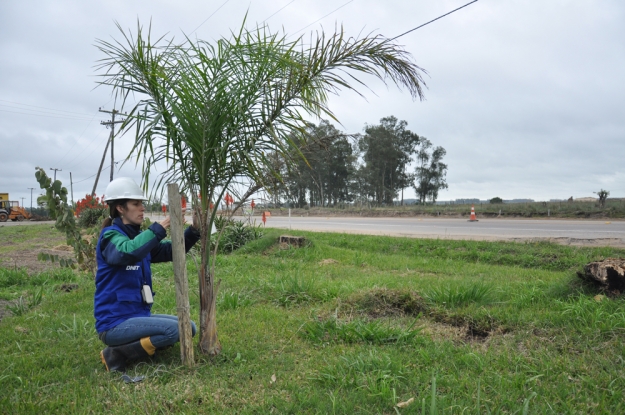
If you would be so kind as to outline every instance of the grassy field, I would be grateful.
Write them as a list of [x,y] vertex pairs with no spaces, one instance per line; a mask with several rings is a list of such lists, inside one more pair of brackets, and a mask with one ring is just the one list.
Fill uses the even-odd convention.
[[[178,346],[158,353],[154,360],[133,365],[128,374],[147,376],[142,383],[124,384],[118,374],[106,372],[98,357],[103,345],[97,340],[92,313],[93,278],[59,269],[32,274],[14,266],[0,269],[0,298],[10,301],[11,311],[0,322],[0,413],[148,413],[311,413],[415,414],[540,413],[625,413],[625,311],[623,299],[611,299],[581,285],[575,274],[586,262],[612,256],[625,256],[625,251],[609,248],[584,248],[538,243],[524,244],[415,239],[320,233],[292,232],[308,239],[303,249],[277,245],[278,230],[268,229],[264,238],[218,260],[218,278],[222,279],[218,303],[218,328],[224,352],[213,360],[199,355],[195,369],[181,367]],[[171,264],[154,265],[156,297],[153,312],[175,314],[175,298]],[[194,262],[189,260],[192,317],[197,320],[198,303]],[[0,228],[0,239],[11,238],[15,228]],[[36,238],[41,226],[33,226],[29,237]]]
[[[499,204],[481,203],[475,204],[476,216],[491,218],[497,217],[502,218],[565,218],[570,219],[574,218],[595,219],[625,219],[625,199],[609,199],[604,207],[599,206],[596,202],[540,202],[516,203],[503,203]],[[423,215],[428,216],[469,217],[471,210],[471,204],[454,204],[436,205],[428,204],[426,205],[413,205],[378,207],[357,206],[317,207],[306,209],[292,209],[292,215],[327,216],[334,215],[357,216],[377,216],[388,217],[419,216]],[[275,209],[268,209],[274,215],[288,215],[288,208]]]

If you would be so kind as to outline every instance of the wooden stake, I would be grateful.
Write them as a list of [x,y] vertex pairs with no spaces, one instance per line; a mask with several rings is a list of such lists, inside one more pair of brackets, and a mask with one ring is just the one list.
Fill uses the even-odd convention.
[[169,183],[167,187],[170,213],[170,229],[172,244],[176,299],[180,342],[181,359],[183,364],[189,367],[194,366],[194,356],[192,338],[192,333],[190,315],[190,307],[188,289],[188,282],[186,268],[186,256],[183,229],[183,214],[181,206],[181,197],[179,191],[178,185]]

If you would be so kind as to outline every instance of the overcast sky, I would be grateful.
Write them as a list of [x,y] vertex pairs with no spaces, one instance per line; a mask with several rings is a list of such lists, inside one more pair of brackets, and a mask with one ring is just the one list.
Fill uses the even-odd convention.
[[[460,198],[528,198],[543,200],[591,196],[601,188],[611,191],[610,197],[625,197],[625,3],[621,0],[481,0],[398,39],[419,66],[427,70],[426,101],[413,101],[408,93],[369,78],[366,100],[349,92],[331,98],[331,107],[343,124],[336,127],[348,133],[361,133],[365,124],[375,124],[389,114],[406,121],[410,130],[447,149],[449,189],[439,193],[439,201]],[[76,201],[91,191],[109,132],[100,122],[110,118],[97,110],[114,108],[110,89],[96,87],[94,64],[103,56],[94,45],[97,39],[120,39],[115,22],[135,31],[137,20],[147,26],[151,18],[153,34],[181,37],[185,33],[212,41],[240,28],[246,13],[248,28],[264,22],[273,30],[296,36],[315,30],[333,31],[337,23],[351,36],[372,32],[391,38],[463,5],[471,0],[321,0],[115,1],[99,2],[75,0],[33,1],[2,0],[0,8],[0,193],[9,192],[12,200],[24,198],[24,205],[29,207],[32,186],[34,199],[41,191],[34,177],[35,167],[58,168],[57,177],[69,188],[71,171]],[[121,161],[128,153],[133,137],[129,134],[116,140],[115,157]],[[140,180],[140,166],[119,163],[114,177],[125,175]],[[108,158],[96,192],[101,195],[109,180]],[[405,198],[414,197],[414,190],[406,189]]]

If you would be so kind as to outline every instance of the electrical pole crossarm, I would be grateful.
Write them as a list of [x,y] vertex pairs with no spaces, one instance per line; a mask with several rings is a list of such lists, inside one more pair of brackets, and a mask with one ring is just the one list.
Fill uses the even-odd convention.
[[[115,124],[119,124],[125,122],[125,119],[115,121],[115,116],[120,113],[116,110],[109,111],[103,110],[99,107],[99,112],[110,114],[112,116],[111,120],[105,121],[101,121],[101,125],[104,125],[111,128],[111,133],[109,139],[107,143],[107,149],[110,142],[111,150],[111,158],[110,177],[110,181],[114,180],[113,179],[115,162],[114,161],[114,146],[115,128]],[[94,194],[102,167],[103,162],[105,157],[104,155],[97,175],[92,194]],[[106,155],[106,147],[105,149],[105,153]]]

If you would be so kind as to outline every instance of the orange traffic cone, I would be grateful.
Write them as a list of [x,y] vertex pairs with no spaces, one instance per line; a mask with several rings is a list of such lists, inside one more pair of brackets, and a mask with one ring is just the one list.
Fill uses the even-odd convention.
[[470,219],[467,221],[471,222],[475,222],[479,220],[476,219],[475,209],[474,211],[474,205],[472,205],[471,210]]

